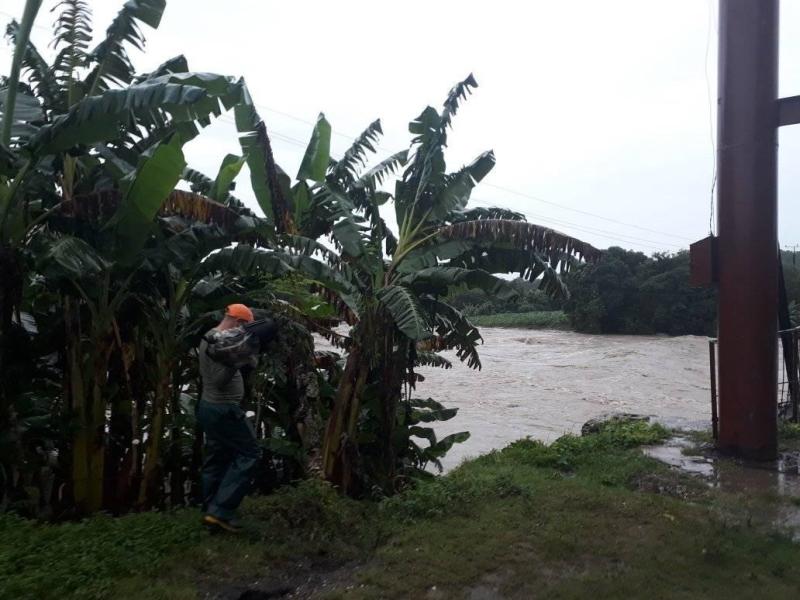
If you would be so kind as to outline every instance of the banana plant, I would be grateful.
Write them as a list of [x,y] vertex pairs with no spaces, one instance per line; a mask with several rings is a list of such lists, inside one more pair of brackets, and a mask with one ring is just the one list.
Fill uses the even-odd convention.
[[[121,309],[130,303],[138,274],[145,265],[143,250],[157,242],[160,218],[199,220],[218,219],[226,225],[244,219],[252,229],[258,222],[239,205],[223,205],[198,195],[174,190],[187,171],[182,149],[210,120],[248,98],[243,80],[215,74],[190,72],[183,56],[170,59],[152,72],[136,76],[128,50],[143,48],[142,24],[157,28],[165,7],[165,0],[127,0],[99,44],[90,50],[92,36],[91,13],[85,0],[65,0],[57,5],[54,44],[57,54],[50,65],[28,38],[41,2],[28,1],[21,23],[12,22],[6,32],[16,44],[12,71],[0,93],[2,116],[0,144],[0,274],[4,283],[0,292],[0,371],[5,372],[7,332],[20,321],[20,303],[32,269],[46,274],[52,287],[60,292],[66,330],[66,389],[76,433],[71,445],[72,492],[78,509],[89,513],[102,507],[109,360],[122,351],[118,322]],[[213,197],[225,198],[243,160],[229,159],[214,182]],[[13,428],[12,399],[1,394],[0,429]]]
[[[329,235],[336,252],[306,244],[319,260],[326,261],[349,281],[348,298],[355,321],[347,345],[348,354],[323,442],[323,467],[326,477],[346,492],[357,493],[376,485],[388,493],[395,489],[399,474],[421,473],[428,461],[436,463],[449,446],[466,438],[466,432],[438,441],[430,428],[420,427],[413,416],[432,404],[413,400],[411,394],[419,378],[413,369],[422,363],[446,367],[449,363],[434,351],[451,349],[472,368],[481,368],[477,347],[483,341],[477,328],[461,313],[443,299],[453,285],[481,289],[493,295],[511,298],[517,291],[499,275],[515,271],[528,280],[540,280],[544,291],[554,296],[568,293],[560,277],[579,260],[595,260],[600,254],[589,245],[567,235],[526,222],[520,214],[502,209],[468,209],[471,190],[492,170],[496,159],[490,150],[455,172],[447,172],[444,156],[448,133],[460,104],[478,84],[471,75],[450,91],[440,112],[429,106],[408,126],[413,139],[409,151],[388,158],[361,174],[368,152],[373,150],[380,127],[370,126],[338,162],[331,160],[324,178],[309,188],[309,212],[305,222],[323,224],[312,233]],[[400,234],[395,238],[380,214],[393,203]],[[381,188],[393,171],[402,166],[393,196]],[[409,429],[429,442],[428,451],[410,442]],[[303,229],[298,227],[294,248],[300,248]],[[436,409],[430,417],[449,415]]]

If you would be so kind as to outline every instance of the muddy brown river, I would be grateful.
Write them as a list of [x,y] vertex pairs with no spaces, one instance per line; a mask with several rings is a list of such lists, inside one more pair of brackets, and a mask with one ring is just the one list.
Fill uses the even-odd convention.
[[710,400],[707,338],[692,336],[675,337],[590,335],[559,331],[481,328],[484,343],[480,351],[483,368],[479,371],[469,369],[450,353],[444,354],[455,363],[451,370],[428,368],[420,369],[426,380],[419,384],[415,396],[435,398],[446,406],[460,408],[455,418],[436,427],[438,436],[465,430],[472,432],[470,439],[453,447],[443,461],[445,468],[451,468],[466,458],[500,448],[517,439],[528,436],[548,442],[565,433],[577,433],[587,420],[607,412],[629,412],[654,416],[659,421],[671,427],[701,428],[710,427]]

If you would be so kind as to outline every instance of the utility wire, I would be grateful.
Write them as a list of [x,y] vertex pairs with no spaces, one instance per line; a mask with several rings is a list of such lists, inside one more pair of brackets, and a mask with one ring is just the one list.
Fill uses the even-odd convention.
[[[679,247],[679,244],[665,244],[654,240],[638,237],[615,231],[611,231],[576,223],[553,217],[532,213],[525,211],[526,217],[531,217],[537,221],[554,223],[560,227],[567,226],[584,232],[603,236],[609,239],[624,243],[657,250]],[[306,142],[274,130],[269,130],[269,135],[271,139],[305,149]],[[498,204],[473,196],[472,201],[477,204],[492,208]],[[229,123],[234,122],[224,115],[219,119]]]
[[712,155],[712,171],[710,191],[709,228],[709,235],[713,235],[714,231],[713,227],[715,203],[714,198],[717,175],[717,159],[716,146],[714,136],[713,113],[710,80],[708,69],[708,60],[712,34],[713,10],[713,0],[708,0],[708,23],[705,53],[704,68],[708,107],[709,133]]
[[[547,200],[499,185],[486,182],[482,186],[491,187],[509,193],[566,210],[582,214],[627,227],[629,227],[648,232],[685,241],[694,241],[690,238],[644,227],[634,224],[625,222],[594,213]],[[270,108],[260,104],[256,104],[257,107],[286,117],[299,122],[314,126],[315,122],[275,109]],[[354,140],[358,136],[352,136],[335,130],[331,130],[336,134],[342,137]],[[376,149],[383,151],[387,157],[396,153],[376,145]],[[290,138],[299,143],[305,145],[305,143],[295,138]],[[274,134],[270,129],[270,135]]]
[[[10,19],[15,20],[19,23],[20,21],[20,17],[9,13],[5,11],[0,10],[0,15],[6,16]],[[52,31],[52,29],[43,25],[40,25],[34,22],[33,28],[43,30],[50,32]]]
[[639,226],[634,224],[628,223],[586,211],[574,208],[540,198],[535,196],[498,185],[485,182],[484,186],[494,188],[512,194],[534,200],[543,203],[581,214],[594,217],[605,221],[637,229],[651,233],[686,241],[692,241],[690,238]]
[[[654,240],[647,239],[630,236],[617,232],[599,229],[543,215],[534,214],[526,211],[524,213],[527,219],[532,217],[536,221],[544,224],[553,223],[560,227],[565,226],[588,233],[596,235],[601,235],[609,239],[625,243],[658,250],[670,249],[680,247],[676,244],[664,244]],[[493,207],[496,205],[485,200],[473,197],[472,200],[477,204],[486,207]]]
[[[691,242],[690,238],[656,230],[625,222],[551,201],[499,185],[486,182],[484,186],[500,190],[504,192],[570,211],[624,226],[659,235]],[[259,108],[282,116],[307,125],[314,126],[316,122],[277,109],[260,104],[254,104]],[[274,130],[270,130],[270,136],[286,143],[305,148],[306,142]],[[612,232],[592,228],[549,217],[538,217],[540,219],[544,218],[556,222],[561,222],[572,227],[580,228],[588,232],[591,228],[610,236]],[[711,115],[710,92],[710,86],[708,82],[707,63],[708,47],[710,43],[711,15],[709,11],[709,36],[706,47],[706,78],[709,102],[709,115]],[[352,141],[358,137],[332,129],[332,133]],[[632,243],[619,237],[623,235],[631,240],[641,240],[643,239],[625,234],[615,234],[615,239]],[[234,120],[222,114],[219,119],[230,124],[235,124]],[[377,144],[376,149],[383,151],[388,156],[395,154]],[[714,174],[714,182],[712,182],[712,219],[713,217],[713,189],[717,174]],[[14,15],[0,10],[0,14],[14,19]],[[45,26],[34,24],[35,29],[50,30]],[[643,240],[649,244],[658,244],[650,240]],[[713,132],[712,134],[712,148],[713,146]]]
[[[539,202],[551,205],[566,210],[568,210],[617,224],[638,229],[644,231],[678,239],[685,241],[693,241],[690,238],[643,227],[638,225],[621,221],[558,203],[546,200],[542,198],[521,192],[488,182],[483,184],[486,187],[491,187]],[[274,109],[260,104],[256,104],[257,107],[286,117],[299,122],[313,126],[317,123],[276,109]],[[353,140],[357,137],[333,130],[335,134],[348,139]],[[395,153],[376,144],[376,149],[383,151],[387,157]]]

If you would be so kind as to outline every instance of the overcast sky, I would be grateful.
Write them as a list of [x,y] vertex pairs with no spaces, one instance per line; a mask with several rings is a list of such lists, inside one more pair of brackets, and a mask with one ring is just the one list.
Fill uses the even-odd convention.
[[[337,157],[374,118],[381,118],[385,134],[380,150],[386,154],[408,147],[407,123],[428,104],[439,107],[449,87],[472,72],[481,85],[457,116],[447,158],[453,170],[484,150],[494,148],[499,164],[473,193],[473,204],[506,206],[527,214],[530,221],[558,229],[602,247],[617,245],[642,251],[675,250],[708,234],[713,160],[711,127],[716,125],[717,0],[545,0],[480,2],[469,0],[407,0],[401,4],[375,1],[170,0],[159,30],[144,29],[148,39],[146,53],[131,52],[136,66],[143,72],[178,54],[186,55],[191,69],[244,76],[271,134],[277,161],[290,173],[296,172],[315,117],[322,110],[334,128],[333,153]],[[800,244],[800,174],[800,126],[780,130],[780,244]],[[782,0],[781,96],[800,94],[800,0]],[[225,153],[240,151],[230,116],[212,125],[185,149],[190,166],[213,175]],[[97,36],[103,34],[123,0],[91,0]],[[31,38],[43,52],[51,37],[53,0],[46,0]],[[21,16],[24,0],[2,0],[1,22]],[[237,194],[256,208],[246,171],[237,179]],[[0,72],[9,73],[12,49],[6,41],[0,48]]]

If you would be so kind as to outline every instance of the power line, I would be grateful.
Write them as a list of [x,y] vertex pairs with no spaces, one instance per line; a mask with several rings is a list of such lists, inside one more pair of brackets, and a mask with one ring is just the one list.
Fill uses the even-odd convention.
[[[311,126],[315,126],[316,122],[287,113],[283,111],[265,106],[265,105],[254,103],[256,107],[291,119]],[[348,134],[332,129],[332,133],[349,140],[355,140],[358,136]],[[376,148],[380,148],[380,146],[376,146]]]
[[[553,223],[559,226],[567,226],[584,232],[602,236],[620,242],[657,250],[679,247],[679,244],[666,244],[653,240],[641,238],[623,233],[596,228],[552,217],[526,212],[526,216],[532,217],[539,221],[545,221]],[[306,148],[306,143],[303,141],[275,130],[269,129],[270,138],[302,148]],[[477,204],[482,204],[487,207],[496,205],[486,200],[472,196],[472,200]],[[228,123],[235,123],[228,117],[224,115],[219,118]]]
[[606,217],[601,215],[578,209],[550,201],[525,193],[521,192],[495,184],[485,183],[485,187],[492,187],[508,193],[523,197],[574,212],[603,220],[609,222],[633,228],[652,233],[685,241],[693,241],[689,238],[648,228]]
[[[692,241],[690,238],[656,230],[629,223],[580,209],[575,208],[502,186],[486,182],[484,186],[493,188],[522,197],[559,208],[588,216],[626,227],[632,228],[651,233],[684,241]],[[260,104],[253,103],[259,108],[311,126],[316,126],[315,122],[272,107]],[[283,138],[286,143],[301,145],[305,148],[306,142],[275,131],[270,131],[270,135]],[[332,129],[332,133],[341,137],[353,140],[358,137]],[[376,149],[381,150],[388,156],[396,154],[376,144]],[[13,18],[14,16],[4,11],[0,11],[0,14]],[[221,115],[222,120],[230,123],[234,122]],[[713,188],[714,184],[712,181],[712,212],[713,210]],[[34,24],[34,26],[43,29],[48,28]]]
[[[635,224],[625,222],[558,203],[546,200],[542,198],[507,188],[496,184],[484,183],[483,185],[487,187],[491,187],[536,201],[551,205],[566,210],[568,210],[617,224],[656,234],[686,241],[694,241],[689,238],[640,226]],[[259,104],[254,104],[259,108],[263,109],[312,126],[316,125],[316,123],[306,119],[275,109]],[[332,132],[340,136],[353,140],[357,137],[337,131],[332,129]],[[379,145],[376,145],[376,149],[381,150],[385,153],[387,157],[396,153],[386,149]]]
[[[5,11],[0,10],[0,15],[2,15],[19,22],[19,17],[9,13]],[[48,32],[52,31],[51,28],[45,27],[47,26],[40,25],[34,22],[33,27],[34,28],[48,31]]]
[[712,172],[710,190],[710,201],[709,234],[713,236],[714,204],[714,197],[717,175],[717,158],[715,141],[714,137],[713,114],[710,81],[708,70],[708,59],[712,33],[713,8],[712,4],[712,0],[708,0],[708,25],[705,52],[704,69],[708,109],[709,129],[709,134],[712,153]]
[[[525,212],[526,218],[533,217],[537,222],[550,223],[555,223],[558,227],[565,226],[577,230],[596,235],[601,235],[609,239],[625,243],[657,250],[661,250],[675,248],[681,246],[674,244],[662,244],[657,241],[631,236],[617,232],[599,229],[543,215],[538,215],[533,213]],[[471,199],[476,203],[485,207],[492,207],[496,205],[475,197]]]

